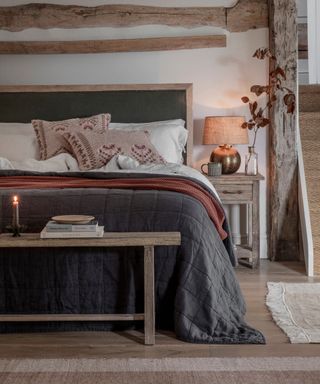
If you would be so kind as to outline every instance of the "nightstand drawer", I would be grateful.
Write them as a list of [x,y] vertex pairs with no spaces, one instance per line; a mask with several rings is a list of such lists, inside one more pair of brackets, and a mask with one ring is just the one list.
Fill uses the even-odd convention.
[[228,184],[222,185],[216,184],[215,187],[222,201],[235,201],[235,200],[240,202],[243,201],[252,201],[253,197],[252,185],[250,184],[244,185],[238,184],[226,185]]

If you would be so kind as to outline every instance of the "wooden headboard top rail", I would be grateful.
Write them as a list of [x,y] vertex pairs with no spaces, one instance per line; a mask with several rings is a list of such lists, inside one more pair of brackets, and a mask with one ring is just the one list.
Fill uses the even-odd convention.
[[0,86],[0,122],[18,122],[27,123],[33,119],[56,120],[61,120],[76,117],[83,117],[108,112],[112,114],[112,121],[119,122],[130,122],[135,123],[175,119],[184,119],[189,132],[185,160],[186,165],[192,165],[193,139],[192,92],[192,84],[179,84],[122,84],[100,85],[70,85]]

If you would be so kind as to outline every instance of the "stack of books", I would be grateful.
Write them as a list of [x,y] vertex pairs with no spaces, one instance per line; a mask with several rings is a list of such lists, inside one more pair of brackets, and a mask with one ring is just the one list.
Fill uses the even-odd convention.
[[49,221],[44,228],[40,233],[40,238],[44,239],[49,238],[96,238],[103,237],[104,231],[104,226],[99,226],[97,220],[94,220],[90,222],[85,224],[58,223],[54,221]]

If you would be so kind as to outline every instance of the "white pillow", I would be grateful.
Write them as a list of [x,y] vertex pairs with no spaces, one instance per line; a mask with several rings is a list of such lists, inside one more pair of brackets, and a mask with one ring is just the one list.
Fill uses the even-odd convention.
[[6,158],[10,160],[17,161],[21,161],[27,159],[39,159],[39,150],[37,141],[35,133],[32,127],[31,123],[0,123],[0,157]]
[[184,152],[188,137],[188,131],[184,128],[185,120],[178,119],[174,120],[161,121],[145,123],[109,123],[109,129],[138,131],[143,130],[147,130],[150,135],[150,140],[162,157],[168,162],[182,164],[183,162],[183,158],[182,153]]

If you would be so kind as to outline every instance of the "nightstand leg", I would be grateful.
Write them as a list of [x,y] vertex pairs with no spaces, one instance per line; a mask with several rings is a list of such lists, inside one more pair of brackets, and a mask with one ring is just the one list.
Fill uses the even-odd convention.
[[250,204],[247,204],[247,211],[248,217],[247,215],[248,225],[248,246],[251,247],[252,247],[253,238],[252,233],[253,229],[252,222],[253,216],[252,203],[248,203]]
[[260,234],[259,230],[260,226],[259,211],[259,183],[260,182],[256,181],[253,184],[253,196],[252,219],[252,252],[253,258],[252,267],[255,268],[259,265],[260,243]]

